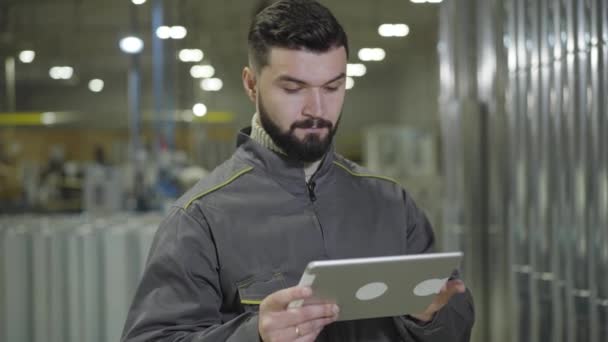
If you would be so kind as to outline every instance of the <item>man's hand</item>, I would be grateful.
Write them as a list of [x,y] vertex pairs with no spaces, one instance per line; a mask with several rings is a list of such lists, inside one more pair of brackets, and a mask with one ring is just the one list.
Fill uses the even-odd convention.
[[265,342],[294,341],[301,342],[314,341],[323,328],[337,319],[339,310],[336,304],[319,304],[305,305],[298,308],[287,308],[290,302],[311,297],[312,293],[311,289],[306,287],[293,287],[278,291],[265,298],[260,305],[258,328],[261,339]]
[[441,309],[442,307],[446,305],[452,296],[458,293],[463,293],[466,291],[466,287],[463,281],[456,279],[452,280],[449,280],[441,289],[439,294],[435,296],[433,301],[426,310],[422,313],[411,315],[415,318],[423,322],[427,322],[432,320],[435,313]]

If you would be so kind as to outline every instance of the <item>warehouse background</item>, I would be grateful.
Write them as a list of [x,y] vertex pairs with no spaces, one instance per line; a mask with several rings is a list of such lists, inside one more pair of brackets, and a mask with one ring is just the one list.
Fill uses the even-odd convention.
[[[430,217],[438,236],[438,250],[464,250],[463,277],[475,295],[477,314],[474,341],[608,341],[608,99],[608,3],[604,0],[398,0],[354,1],[322,0],[342,22],[350,38],[349,88],[336,144],[339,152],[377,172],[398,179]],[[254,109],[242,91],[240,75],[246,60],[246,35],[252,15],[271,1],[151,0],[3,0],[0,4],[0,341],[117,341],[155,229],[172,201],[232,153],[237,130],[249,124]]]

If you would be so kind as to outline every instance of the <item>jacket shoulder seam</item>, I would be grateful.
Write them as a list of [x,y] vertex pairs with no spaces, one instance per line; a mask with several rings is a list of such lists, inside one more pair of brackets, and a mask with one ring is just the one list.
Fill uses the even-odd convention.
[[356,177],[367,178],[372,178],[387,181],[400,186],[399,182],[389,177],[371,174],[369,173],[360,173],[353,171],[343,164],[337,161],[333,161],[333,163],[341,168],[351,175]]
[[193,196],[186,204],[182,209],[187,209],[193,202],[203,197],[224,187],[230,184],[243,175],[253,170],[253,167],[249,166],[237,172],[232,176],[225,181],[207,190]]

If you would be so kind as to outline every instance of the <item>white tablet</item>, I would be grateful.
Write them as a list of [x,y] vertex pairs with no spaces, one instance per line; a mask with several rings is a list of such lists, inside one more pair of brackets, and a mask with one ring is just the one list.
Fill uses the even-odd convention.
[[320,301],[336,303],[340,308],[339,321],[404,315],[422,313],[447,281],[454,270],[458,268],[463,255],[462,252],[425,254],[318,261],[310,262],[302,276],[299,285],[312,287],[313,298],[305,301],[295,301],[289,304],[290,308],[296,307]]

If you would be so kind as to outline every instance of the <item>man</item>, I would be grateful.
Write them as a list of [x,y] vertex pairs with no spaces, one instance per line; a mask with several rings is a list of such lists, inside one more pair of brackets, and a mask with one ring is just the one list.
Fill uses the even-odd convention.
[[249,66],[243,70],[243,83],[248,96],[257,105],[251,130],[240,134],[235,154],[182,197],[159,228],[146,268],[128,317],[123,341],[467,341],[473,324],[472,299],[460,280],[451,280],[425,312],[409,316],[338,322],[339,308],[330,304],[311,305],[296,309],[286,308],[291,301],[311,297],[311,289],[295,287],[308,262],[313,260],[423,253],[431,251],[434,239],[430,224],[405,191],[389,179],[369,174],[333,151],[332,142],[339,120],[344,98],[348,46],[346,34],[329,10],[313,0],[281,0],[256,15],[249,34]]

